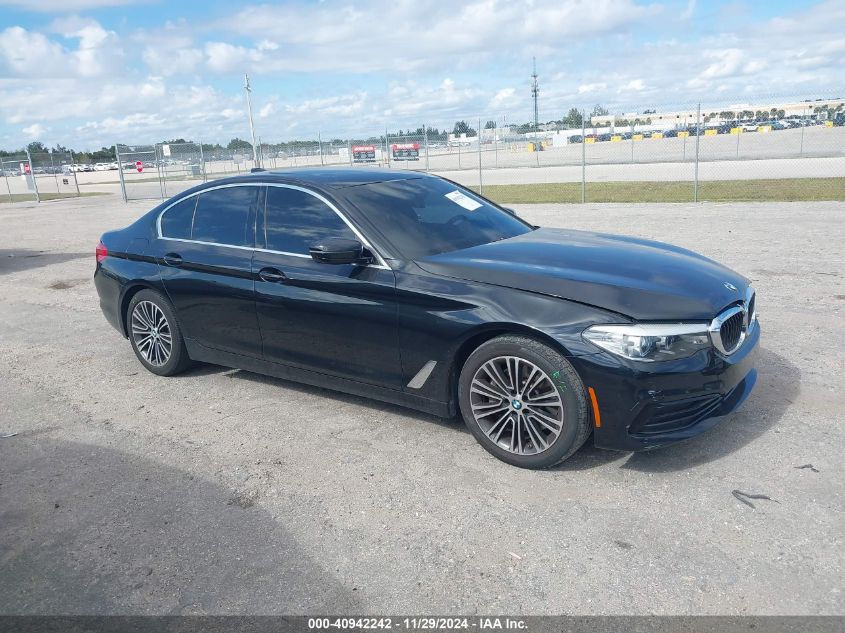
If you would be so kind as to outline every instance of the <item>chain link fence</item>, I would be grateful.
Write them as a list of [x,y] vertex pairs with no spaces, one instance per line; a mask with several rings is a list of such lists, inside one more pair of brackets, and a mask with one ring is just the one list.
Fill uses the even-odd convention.
[[216,144],[189,143],[115,146],[124,199],[165,198],[198,182],[249,172],[252,168],[289,169],[322,166],[375,167],[436,173],[472,187],[501,203],[542,202],[676,202],[706,200],[736,200],[845,199],[845,98],[715,105],[692,104],[611,114],[600,108],[572,108],[565,119],[540,123],[515,123],[512,116],[471,117],[411,125],[410,129],[389,127],[370,136],[316,131],[306,139],[258,144],[255,158],[250,144],[240,141],[225,148]]
[[28,201],[43,201],[55,199],[81,196],[76,175],[77,164],[71,152],[27,153],[0,157],[0,200],[11,202]]

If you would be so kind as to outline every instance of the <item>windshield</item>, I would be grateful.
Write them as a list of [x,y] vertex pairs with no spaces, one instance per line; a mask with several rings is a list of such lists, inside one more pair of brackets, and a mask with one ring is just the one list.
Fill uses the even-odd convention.
[[343,195],[363,213],[404,258],[413,259],[458,250],[522,235],[533,229],[526,223],[485,201],[468,190],[447,181],[436,178],[417,178],[373,183],[346,188]]

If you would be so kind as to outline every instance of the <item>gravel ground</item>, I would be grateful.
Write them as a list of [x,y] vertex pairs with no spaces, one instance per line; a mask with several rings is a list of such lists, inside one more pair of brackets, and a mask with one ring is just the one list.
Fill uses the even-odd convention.
[[[586,446],[556,470],[534,473],[507,466],[485,453],[460,424],[366,400],[233,370],[203,365],[178,378],[159,378],[143,370],[128,345],[103,319],[92,282],[94,246],[101,231],[125,225],[148,207],[108,196],[35,205],[4,205],[0,211],[0,515],[0,613],[100,614],[273,613],[776,614],[843,614],[842,413],[845,408],[843,309],[845,305],[845,218],[841,203],[533,206],[520,209],[527,218],[545,225],[611,231],[670,241],[718,259],[754,279],[764,335],[757,388],[742,409],[714,430],[690,442],[647,454],[605,452]],[[770,496],[749,507],[731,495],[736,490]]]

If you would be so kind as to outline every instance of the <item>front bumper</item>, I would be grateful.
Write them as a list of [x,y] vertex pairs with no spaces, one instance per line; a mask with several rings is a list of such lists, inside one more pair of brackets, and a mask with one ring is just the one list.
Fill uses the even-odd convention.
[[571,359],[586,385],[594,389],[602,423],[595,428],[594,439],[596,447],[629,451],[650,450],[695,436],[711,428],[740,406],[753,389],[757,376],[754,361],[760,336],[760,325],[756,321],[739,350],[726,357],[713,350],[702,351],[691,357],[674,361],[647,363],[627,360],[606,352]]

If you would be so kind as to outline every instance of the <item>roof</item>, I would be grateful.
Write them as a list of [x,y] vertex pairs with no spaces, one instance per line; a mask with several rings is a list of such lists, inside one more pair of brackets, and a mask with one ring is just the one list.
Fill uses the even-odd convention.
[[358,167],[303,167],[301,168],[259,171],[249,175],[264,180],[277,178],[281,180],[290,181],[332,188],[342,188],[383,181],[416,179],[426,177],[425,173],[407,170],[395,170],[384,168]]
[[177,194],[155,208],[159,211],[165,206],[178,200],[205,190],[227,184],[246,183],[256,180],[264,182],[276,182],[288,184],[310,186],[314,189],[326,193],[333,189],[337,190],[361,185],[394,180],[408,180],[435,177],[425,173],[408,170],[395,170],[383,168],[359,167],[302,167],[298,168],[260,171],[207,181]]

